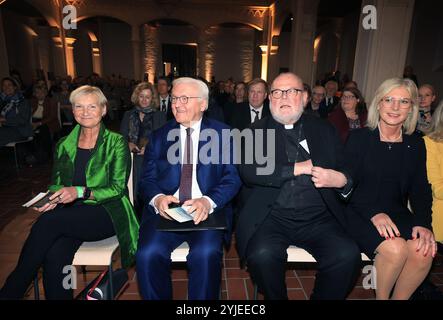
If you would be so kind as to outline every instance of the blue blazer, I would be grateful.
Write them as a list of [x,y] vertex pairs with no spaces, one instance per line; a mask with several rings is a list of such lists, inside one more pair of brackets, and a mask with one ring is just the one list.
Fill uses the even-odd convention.
[[[201,124],[201,132],[206,129],[211,129],[217,132],[219,159],[217,163],[203,164],[199,158],[196,169],[197,173],[197,181],[202,194],[212,199],[217,206],[212,214],[216,214],[220,212],[224,211],[227,219],[228,231],[225,239],[229,242],[230,233],[232,228],[232,207],[230,202],[240,189],[241,183],[237,169],[233,162],[233,142],[231,138],[229,143],[222,143],[222,129],[231,130],[228,126],[215,120],[203,117]],[[160,193],[168,195],[174,194],[179,187],[181,172],[181,163],[172,164],[167,160],[168,149],[174,144],[179,142],[178,135],[174,141],[167,141],[167,137],[170,130],[175,129],[179,129],[179,124],[173,119],[157,130],[153,131],[149,140],[150,142],[144,156],[142,171],[139,186],[140,193],[144,200],[145,205],[143,214],[155,214],[154,209],[148,204],[154,196]],[[205,146],[204,154],[211,157],[211,151],[208,152],[208,144],[212,143],[210,138],[203,141],[199,140],[198,150]],[[231,156],[228,164],[222,162],[223,153],[229,151]],[[177,149],[176,156],[179,154]]]

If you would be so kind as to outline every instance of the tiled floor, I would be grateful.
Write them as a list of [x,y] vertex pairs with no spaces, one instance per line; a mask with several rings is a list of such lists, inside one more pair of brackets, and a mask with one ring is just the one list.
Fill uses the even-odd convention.
[[[10,271],[14,268],[22,245],[33,222],[39,214],[32,211],[21,208],[21,204],[25,202],[35,194],[45,189],[50,179],[50,165],[41,165],[30,168],[21,168],[17,174],[13,166],[13,160],[10,154],[2,152],[0,156],[0,165],[3,169],[0,174],[0,288]],[[222,274],[222,299],[237,300],[247,300],[253,298],[253,285],[247,272],[241,269],[237,253],[233,244],[229,250],[225,252]],[[289,299],[304,300],[309,297],[313,287],[315,278],[315,265],[294,265],[294,269],[288,268],[286,278]],[[173,299],[187,299],[187,276],[184,264],[182,264],[174,266],[172,273],[173,285]],[[136,300],[140,299],[136,277],[135,268],[130,268],[129,273],[129,284],[121,294],[119,300]],[[374,291],[364,289],[362,285],[363,274],[350,295],[348,299],[374,299]],[[443,289],[443,257],[439,255],[436,259],[431,278],[434,283]],[[88,283],[99,274],[100,268],[87,268],[86,277],[79,273],[78,280],[78,293]],[[34,299],[33,292],[30,287],[25,299]],[[40,283],[40,291],[43,296],[43,291]],[[260,294],[259,299],[263,298]]]

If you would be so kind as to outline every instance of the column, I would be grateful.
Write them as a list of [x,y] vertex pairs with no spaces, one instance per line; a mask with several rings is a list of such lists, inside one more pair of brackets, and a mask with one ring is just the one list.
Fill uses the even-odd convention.
[[137,25],[132,25],[132,29],[131,40],[133,56],[133,74],[135,80],[143,80],[142,69],[141,48],[140,29],[141,28]]
[[268,11],[264,23],[262,43],[259,47],[260,47],[262,54],[261,75],[260,77],[267,82],[268,76],[269,59],[272,47],[272,34],[274,19],[274,7],[271,7]]
[[318,0],[309,1],[305,0],[292,1],[292,9],[294,20],[292,25],[291,38],[290,70],[300,76],[304,82],[312,86],[315,80],[313,74],[313,69],[314,41],[317,19]]
[[100,47],[98,39],[97,41],[91,41],[91,50],[92,60],[93,72],[98,74],[103,77],[102,62]]
[[65,39],[66,46],[65,50],[66,54],[66,66],[67,74],[73,78],[77,77],[76,76],[75,64],[74,59],[74,49],[73,45],[76,40],[76,38],[67,36]]
[[51,27],[51,35],[53,42],[52,47],[51,45],[52,68],[56,76],[60,76],[64,77],[67,75],[66,68],[65,57],[63,49],[63,45],[59,29],[56,27]]
[[382,82],[389,78],[402,76],[406,59],[414,6],[414,0],[363,0],[362,5],[362,9],[367,5],[374,5],[377,11],[377,22],[376,29],[365,30],[362,23],[367,14],[361,14],[354,65],[353,78],[358,84],[367,101],[371,101],[375,91]]

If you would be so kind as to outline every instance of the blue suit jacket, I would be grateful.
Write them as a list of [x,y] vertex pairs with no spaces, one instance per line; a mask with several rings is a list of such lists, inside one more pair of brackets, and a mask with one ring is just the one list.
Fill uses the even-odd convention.
[[[241,185],[241,181],[236,167],[233,163],[233,145],[232,138],[228,144],[222,144],[222,129],[231,129],[226,125],[218,121],[203,117],[201,125],[201,133],[206,129],[212,129],[217,132],[218,148],[220,159],[217,163],[204,164],[199,160],[196,167],[197,175],[197,181],[202,194],[212,199],[217,206],[215,210],[212,214],[217,214],[223,210],[227,219],[228,230],[226,240],[229,242],[230,233],[232,225],[232,208],[230,202],[237,193]],[[154,196],[160,193],[172,196],[179,187],[181,172],[181,163],[172,164],[167,160],[168,149],[174,144],[179,142],[178,135],[174,141],[167,141],[167,137],[170,130],[175,129],[179,129],[179,124],[173,119],[152,133],[148,147],[145,153],[139,187],[140,192],[145,202],[144,214],[155,214],[154,209],[148,204]],[[230,150],[231,160],[228,164],[223,164],[222,157],[223,152]],[[198,150],[210,143],[208,139],[204,141],[200,140]],[[211,152],[204,150],[205,154],[211,155]]]

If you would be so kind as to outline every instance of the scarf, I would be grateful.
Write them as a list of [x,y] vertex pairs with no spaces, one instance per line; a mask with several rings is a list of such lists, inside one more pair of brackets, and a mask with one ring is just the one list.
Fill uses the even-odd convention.
[[[136,106],[131,113],[129,117],[129,124],[128,141],[137,144],[139,140],[140,136],[140,129],[142,126],[142,135],[147,136],[152,130],[152,120],[155,109],[151,107],[146,108],[142,108],[138,106]],[[143,113],[144,115],[143,121],[140,121],[139,113]]]
[[0,94],[0,110],[1,110],[0,114],[1,116],[6,118],[6,117],[11,111],[15,109],[15,113],[18,114],[18,111],[17,106],[25,100],[21,92],[17,93],[11,96],[8,96],[2,92]]

